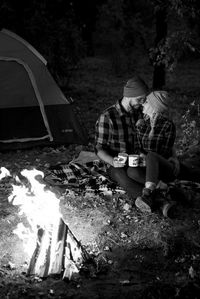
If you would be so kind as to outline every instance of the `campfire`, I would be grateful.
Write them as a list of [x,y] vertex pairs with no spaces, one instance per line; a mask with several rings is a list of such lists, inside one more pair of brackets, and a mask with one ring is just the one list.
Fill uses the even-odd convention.
[[[19,215],[25,215],[28,222],[26,226],[20,222],[14,232],[23,240],[24,249],[30,258],[27,274],[42,277],[46,277],[50,275],[62,275],[63,278],[71,279],[74,275],[78,275],[81,268],[88,259],[89,255],[74,235],[67,224],[63,220],[62,216],[59,209],[59,199],[54,192],[48,190],[43,181],[44,173],[36,169],[29,170],[25,169],[19,175],[15,175],[14,179],[15,183],[12,184],[13,189],[8,198],[9,202],[19,207]],[[7,176],[11,176],[9,171],[5,168],[1,168],[0,180]]]

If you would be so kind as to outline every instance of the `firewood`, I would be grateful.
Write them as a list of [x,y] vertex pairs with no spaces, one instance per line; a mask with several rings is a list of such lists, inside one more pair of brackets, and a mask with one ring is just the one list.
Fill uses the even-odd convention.
[[50,237],[48,232],[41,228],[38,230],[36,247],[35,249],[31,259],[27,273],[29,275],[36,275],[42,277],[46,277],[48,273],[48,269],[50,260]]
[[65,263],[64,268],[65,268],[63,276],[63,280],[67,278],[68,279],[70,280],[79,276],[79,270],[75,263],[71,260],[66,257],[65,258]]
[[59,218],[57,222],[52,225],[48,228],[42,229],[38,229],[37,236],[37,243],[31,259],[27,273],[29,275],[36,275],[40,277],[46,277],[53,274],[63,274],[63,278],[71,279],[75,274],[77,275],[80,269],[84,262],[86,262],[89,256],[85,249],[81,245],[67,225],[64,222],[62,218]]
[[51,239],[55,239],[55,243],[53,247],[53,242],[52,240],[51,255],[51,262],[49,270],[49,274],[59,274],[63,271],[64,267],[64,258],[65,246],[65,242],[67,235],[67,227],[63,220],[61,218],[58,225],[57,236],[54,236],[56,237]]

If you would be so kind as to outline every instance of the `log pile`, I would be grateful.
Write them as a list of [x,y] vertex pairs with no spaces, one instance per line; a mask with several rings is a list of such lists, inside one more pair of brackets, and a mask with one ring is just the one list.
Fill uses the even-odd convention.
[[62,275],[62,279],[68,278],[69,280],[78,274],[81,267],[89,258],[89,256],[85,249],[82,247],[80,243],[75,237],[69,228],[64,222],[62,218],[59,218],[56,224],[52,225],[47,229],[39,228],[37,234],[37,243],[28,267],[27,275],[35,275],[42,278],[46,277],[50,275]]

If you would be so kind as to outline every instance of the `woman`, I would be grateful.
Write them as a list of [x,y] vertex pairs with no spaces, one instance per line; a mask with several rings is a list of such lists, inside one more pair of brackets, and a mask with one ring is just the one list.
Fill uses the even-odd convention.
[[[135,204],[142,212],[151,212],[156,203],[157,191],[157,186],[160,181],[167,183],[173,181],[177,178],[182,179],[196,180],[196,173],[178,161],[174,147],[174,143],[176,135],[176,129],[174,124],[169,115],[169,94],[165,91],[154,91],[148,95],[144,104],[143,105],[144,120],[140,120],[137,124],[137,133],[140,144],[141,151],[146,155],[146,168],[129,168],[129,172],[128,175],[133,179],[145,185],[141,196],[137,197]],[[163,201],[164,204],[162,209],[165,216],[167,216],[167,212],[172,205],[171,203]]]

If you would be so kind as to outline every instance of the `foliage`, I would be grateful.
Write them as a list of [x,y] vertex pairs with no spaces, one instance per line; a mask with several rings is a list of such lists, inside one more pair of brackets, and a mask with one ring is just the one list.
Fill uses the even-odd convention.
[[[46,58],[49,63],[50,70],[56,78],[70,78],[72,70],[78,66],[80,59],[88,54],[90,55],[102,53],[108,55],[111,60],[113,68],[116,74],[121,74],[125,72],[133,71],[137,62],[137,54],[148,56],[150,52],[150,62],[152,62],[154,67],[157,65],[163,65],[173,71],[177,63],[189,50],[196,51],[198,47],[200,24],[198,17],[200,9],[200,5],[197,0],[142,0],[138,1],[126,0],[86,0],[81,2],[77,0],[66,1],[64,0],[31,0],[27,1],[23,0],[18,1],[12,0],[2,0],[0,7],[0,27],[4,27],[12,30],[23,37],[39,50]],[[155,22],[156,14],[165,9],[168,17],[167,24],[169,29],[168,36],[154,45],[156,33]],[[97,53],[94,53],[93,48],[95,43]],[[174,20],[178,21],[174,25]],[[177,23],[181,24],[177,28]],[[105,50],[100,52],[101,49]]]
[[158,11],[162,9],[168,9],[172,11],[176,12],[177,15],[183,17],[185,16],[190,17],[196,17],[199,13],[199,5],[198,0],[149,0],[149,3],[153,6],[155,11]]
[[[195,53],[199,51],[197,42],[199,39],[197,28],[192,25],[194,23],[198,24],[199,9],[198,1],[194,0],[157,0],[141,1],[137,4],[132,1],[116,0],[107,0],[103,5],[99,6],[99,11],[96,28],[97,42],[98,49],[104,47],[105,51],[111,58],[114,70],[118,73],[122,73],[126,69],[127,71],[134,68],[134,56],[139,45],[140,50],[145,50],[153,66],[163,66],[172,72],[179,61],[189,53]],[[155,19],[162,11],[166,12],[166,23],[169,30],[166,36],[164,32],[160,40],[156,41],[156,28],[153,27]],[[162,30],[162,25],[160,28],[160,34]]]
[[185,16],[194,18],[198,17],[199,13],[199,11],[198,0],[170,0],[169,3],[169,8],[173,11],[175,10],[178,16],[184,17]]
[[[191,20],[198,22],[198,19],[200,11],[198,7],[198,2],[195,0],[172,0],[168,1],[150,0],[154,7],[154,13],[161,11],[165,8],[166,13],[168,28],[171,23],[171,27],[166,36],[161,40],[153,47],[149,48],[149,55],[150,59],[154,66],[159,65],[164,65],[169,71],[173,71],[177,64],[177,63],[185,54],[193,52],[199,52],[199,45],[197,42],[199,39],[197,30],[190,25],[192,24]],[[178,17],[179,24],[173,21]]]
[[177,64],[184,55],[188,53],[188,50],[195,52],[196,50],[194,46],[193,47],[194,35],[189,31],[184,30],[182,31],[176,31],[174,32],[164,40],[157,44],[157,46],[149,49],[149,56],[154,66],[157,65],[165,65],[165,66],[169,71],[173,71]]
[[177,147],[180,155],[181,154],[182,154],[191,147],[195,145],[199,144],[200,138],[200,105],[194,100],[195,101],[191,102],[182,118],[182,123],[181,125],[182,133],[177,143]]

